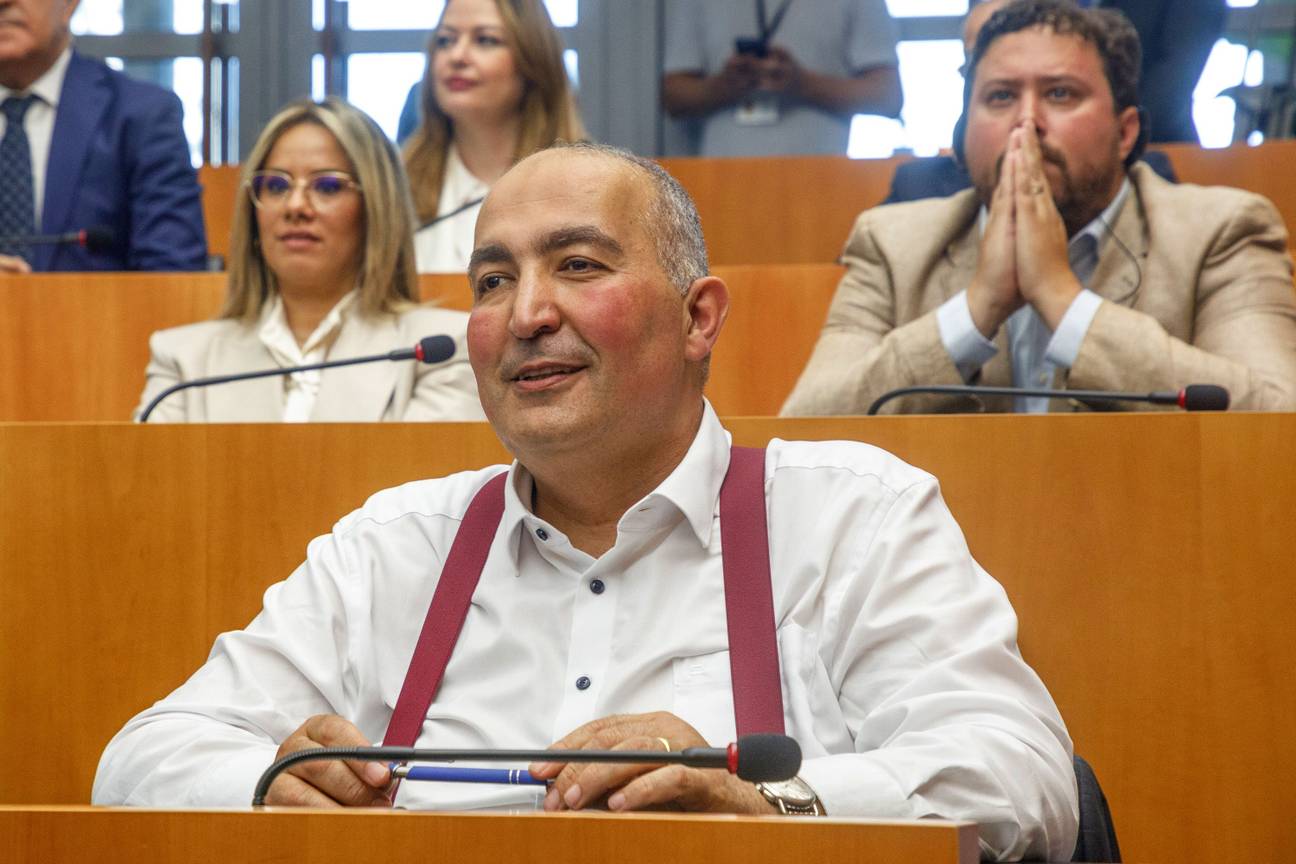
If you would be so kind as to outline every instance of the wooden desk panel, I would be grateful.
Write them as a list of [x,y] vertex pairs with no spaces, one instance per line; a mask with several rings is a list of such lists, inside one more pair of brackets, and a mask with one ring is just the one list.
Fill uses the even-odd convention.
[[[216,273],[168,274],[100,273],[0,277],[0,390],[0,421],[125,421],[138,404],[149,354],[147,337],[156,330],[211,318],[218,312],[225,294],[225,275]],[[708,394],[721,413],[775,415],[809,357],[842,270],[835,265],[790,265],[770,268],[745,267],[715,269],[730,285],[731,313],[713,364]],[[468,310],[472,304],[465,276],[438,274],[419,277],[422,297],[450,308]]]
[[227,864],[238,861],[303,861],[345,864],[373,860],[455,862],[459,864],[552,864],[556,859],[577,864],[663,864],[746,864],[802,860],[825,864],[857,864],[874,861],[896,864],[973,864],[979,860],[975,826],[967,823],[915,822],[900,823],[661,814],[497,814],[295,810],[239,811],[173,811],[106,808],[0,808],[0,834],[8,839],[7,861],[37,864],[91,859],[102,864],[153,862],[157,864]]
[[[881,202],[887,194],[896,165],[911,157],[857,160],[841,156],[794,156],[750,158],[667,158],[659,161],[689,190],[699,208],[713,266],[800,263],[831,263],[837,259],[858,213]],[[1227,185],[1259,192],[1274,201],[1288,226],[1296,226],[1296,140],[1269,141],[1260,146],[1209,150],[1186,144],[1157,145],[1168,154],[1181,181],[1205,185]],[[238,166],[200,168],[210,250],[227,255],[230,216],[237,189]]]
[[[1296,859],[1296,822],[1290,819],[1288,777],[1296,766],[1290,719],[1296,712],[1293,580],[1296,570],[1288,534],[1296,492],[1296,414],[904,417],[727,421],[739,444],[762,444],[771,437],[861,439],[886,448],[935,473],[976,558],[1004,585],[1020,616],[1022,652],[1049,685],[1081,753],[1094,764],[1115,811],[1121,843],[1129,860]],[[176,686],[203,661],[215,634],[250,620],[267,585],[287,575],[302,558],[306,542],[378,488],[506,458],[487,426],[477,424],[154,427],[0,424],[0,723],[0,802],[84,802],[101,747],[128,717]]]

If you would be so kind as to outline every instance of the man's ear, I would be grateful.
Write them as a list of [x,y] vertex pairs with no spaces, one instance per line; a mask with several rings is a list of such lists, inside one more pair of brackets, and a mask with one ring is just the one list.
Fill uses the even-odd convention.
[[1131,155],[1139,144],[1144,118],[1137,106],[1128,106],[1118,114],[1118,121],[1120,128],[1120,154],[1122,163],[1129,164]]
[[690,286],[685,298],[687,321],[685,356],[690,362],[701,362],[709,356],[718,338],[729,309],[729,292],[724,282],[716,276],[707,276],[695,280]]

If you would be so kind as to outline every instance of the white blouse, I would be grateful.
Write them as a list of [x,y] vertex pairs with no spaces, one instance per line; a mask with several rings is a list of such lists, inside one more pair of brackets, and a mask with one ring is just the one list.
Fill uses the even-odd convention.
[[414,238],[418,273],[465,272],[473,247],[475,224],[482,200],[489,191],[489,186],[469,172],[453,145],[449,147],[436,220],[416,231]]

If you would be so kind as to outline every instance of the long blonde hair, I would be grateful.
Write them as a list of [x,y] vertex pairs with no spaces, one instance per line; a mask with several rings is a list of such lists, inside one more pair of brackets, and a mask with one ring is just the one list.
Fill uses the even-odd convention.
[[[587,137],[570,88],[563,60],[561,40],[541,0],[495,0],[506,32],[507,44],[524,83],[519,134],[514,155],[515,162],[559,140],[577,140]],[[420,223],[433,219],[437,214],[449,146],[453,138],[452,120],[440,109],[435,96],[434,58],[436,34],[434,30],[427,47],[428,62],[421,90],[421,123],[404,148],[405,166],[411,182],[416,210]]]
[[272,118],[262,132],[243,166],[242,181],[232,220],[227,297],[219,317],[255,322],[267,300],[278,291],[277,280],[262,254],[253,204],[247,190],[252,173],[262,169],[274,144],[288,130],[303,123],[315,123],[331,133],[350,162],[364,200],[364,240],[358,278],[358,310],[366,316],[399,311],[416,302],[418,290],[413,241],[413,205],[398,151],[378,125],[364,112],[333,96],[319,102],[301,101],[290,104]]

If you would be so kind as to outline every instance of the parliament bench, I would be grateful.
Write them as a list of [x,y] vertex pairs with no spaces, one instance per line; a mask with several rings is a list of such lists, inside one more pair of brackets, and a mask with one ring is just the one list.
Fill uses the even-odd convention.
[[[224,273],[97,273],[0,276],[0,387],[0,421],[104,421],[128,419],[138,403],[148,359],[148,337],[153,331],[213,317],[219,311],[225,291]],[[842,269],[834,264],[767,267],[726,267],[715,270],[729,285],[732,294],[730,316],[714,356],[708,392],[718,412],[741,415],[775,415],[808,360]],[[421,297],[451,308],[469,310],[471,302],[466,276],[445,274],[420,276]]]

